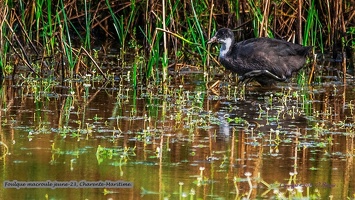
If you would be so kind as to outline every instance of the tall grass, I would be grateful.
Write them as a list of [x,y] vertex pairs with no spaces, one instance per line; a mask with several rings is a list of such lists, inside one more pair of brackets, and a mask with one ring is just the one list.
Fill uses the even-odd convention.
[[8,12],[6,6],[5,8],[0,10],[0,84],[1,86],[4,74],[8,49],[8,42],[1,38],[5,38],[3,37],[8,34],[7,31],[6,25],[5,21],[8,14],[6,13]]
[[266,3],[262,4],[262,1],[256,1],[248,0],[249,5],[251,10],[250,14],[251,14],[253,28],[255,37],[273,37],[273,35],[268,24],[269,24],[269,20],[272,20],[272,15],[269,15],[270,2],[269,0],[263,1]]
[[110,17],[111,17],[113,21],[113,25],[117,35],[121,48],[123,51],[125,49],[125,45],[128,34],[132,26],[131,25],[135,18],[138,10],[136,8],[136,2],[137,1],[133,0],[129,2],[126,2],[130,4],[128,18],[124,15],[128,13],[126,12],[119,15],[116,15],[112,7],[111,6],[110,1],[106,0],[105,2],[108,9],[110,13]]
[[322,30],[322,25],[319,19],[318,11],[316,10],[315,6],[315,2],[316,1],[312,0],[309,8],[307,12],[308,12],[307,18],[305,22],[303,41],[303,45],[305,45],[318,46],[322,53],[324,53],[323,39]]
[[68,66],[70,70],[71,74],[71,78],[73,75],[73,70],[75,66],[75,58],[72,50],[73,46],[71,41],[71,37],[69,29],[69,20],[66,13],[65,6],[63,0],[60,0],[60,8],[59,13],[61,14],[56,15],[57,23],[58,23],[60,28],[59,32],[61,45],[62,49],[63,50],[68,62]]
[[[334,1],[298,0],[287,0],[273,1],[269,0],[227,1],[220,0],[206,1],[174,1],[170,0],[148,1],[86,1],[63,1],[37,0],[33,2],[28,2],[21,0],[10,0],[2,3],[0,9],[2,18],[1,37],[2,46],[6,45],[6,37],[14,44],[13,51],[18,48],[20,44],[30,44],[35,46],[32,50],[39,49],[44,57],[52,57],[54,62],[60,62],[65,64],[61,68],[69,70],[72,75],[75,66],[79,67],[79,53],[75,54],[74,47],[83,46],[90,51],[95,40],[114,39],[120,48],[120,59],[125,60],[124,55],[131,49],[127,44],[134,40],[136,45],[142,45],[141,51],[146,57],[146,65],[137,65],[137,71],[143,71],[146,80],[155,84],[159,84],[167,80],[167,67],[171,65],[178,71],[178,64],[188,63],[197,67],[207,67],[208,56],[206,52],[206,42],[212,32],[221,27],[237,28],[241,30],[236,36],[237,40],[263,36],[280,38],[289,40],[296,37],[295,42],[313,46],[322,52],[344,50],[344,45],[349,44],[353,34],[347,32],[347,27],[355,27],[355,17],[351,14],[354,10],[351,0]],[[6,66],[9,54],[2,48],[1,66]],[[19,42],[13,42],[11,35],[5,31],[13,28],[15,34],[19,36]],[[36,64],[40,65],[40,69],[44,68],[46,63],[37,59]],[[4,20],[9,20],[5,25]]]
[[195,6],[192,0],[191,1],[191,8],[193,12],[193,22],[192,24],[188,17],[188,20],[189,30],[191,30],[191,33],[194,43],[199,44],[201,44],[202,48],[201,50],[200,46],[196,46],[197,52],[198,50],[199,55],[201,55],[201,60],[204,67],[206,66],[207,61],[207,57],[208,55],[202,50],[206,49],[206,41],[204,36],[204,32],[202,28],[201,22],[203,21],[199,20],[198,16],[202,16],[200,15],[204,14],[200,11],[208,9],[208,5],[203,2],[199,2],[199,9],[200,13],[196,13]]
[[[55,44],[55,38],[53,34],[55,29],[55,24],[53,23],[52,14],[52,2],[51,0],[47,0],[47,11],[48,15],[47,16],[47,20],[44,19],[46,18],[43,18],[44,23],[46,21],[47,23],[48,24],[44,25],[44,32],[43,37],[45,38],[44,40],[46,43],[45,48],[48,52],[48,55],[51,55],[52,52],[55,52],[55,48],[54,50]],[[46,38],[49,37],[49,39]]]
[[[166,32],[163,32],[163,50],[162,67],[162,80],[165,85],[167,78],[167,74],[168,68],[167,70],[168,64],[168,54],[167,43],[167,39]],[[166,1],[164,0],[162,0],[162,22],[163,30],[166,30]]]
[[89,49],[91,49],[91,39],[90,41],[91,35],[91,16],[90,7],[91,3],[86,0],[84,0],[85,23],[85,39],[84,46]]

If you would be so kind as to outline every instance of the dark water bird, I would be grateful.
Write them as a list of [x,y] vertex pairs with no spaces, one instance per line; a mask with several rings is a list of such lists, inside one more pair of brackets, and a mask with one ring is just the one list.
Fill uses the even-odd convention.
[[252,80],[259,82],[263,86],[275,85],[279,81],[285,81],[291,77],[293,73],[298,72],[305,64],[307,55],[312,47],[307,47],[281,40],[268,38],[254,38],[239,42],[235,42],[234,34],[229,28],[223,28],[218,30],[214,37],[209,40],[208,44],[216,42],[220,43],[221,45],[219,56],[219,60],[224,67],[236,73],[241,77],[238,82],[242,82],[246,83]]

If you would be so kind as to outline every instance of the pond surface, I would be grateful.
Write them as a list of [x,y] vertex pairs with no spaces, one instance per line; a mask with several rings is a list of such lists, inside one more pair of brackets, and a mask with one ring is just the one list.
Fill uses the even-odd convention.
[[[343,199],[355,197],[354,143],[355,129],[355,89],[352,78],[345,83],[333,78],[333,74],[321,72],[315,74],[323,83],[301,86],[296,85],[294,80],[290,83],[283,83],[272,89],[248,85],[243,94],[233,81],[224,76],[215,79],[222,79],[217,95],[205,87],[204,72],[178,74],[169,86],[140,86],[135,90],[122,82],[107,84],[96,82],[89,76],[59,84],[50,79],[16,82],[6,81],[0,91],[1,96],[0,123],[1,180],[4,184],[0,189],[0,199],[225,199],[239,199],[243,198],[258,199],[283,198],[304,199]],[[21,184],[47,182],[29,189]]]

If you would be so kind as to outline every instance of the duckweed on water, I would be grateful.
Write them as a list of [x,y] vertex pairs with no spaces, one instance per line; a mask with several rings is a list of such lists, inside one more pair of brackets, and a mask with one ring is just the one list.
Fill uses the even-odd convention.
[[[305,169],[308,173],[322,171],[322,167],[315,165],[319,160],[314,155],[320,156],[327,160],[338,158],[344,160],[353,154],[336,154],[336,152],[353,152],[352,147],[354,135],[351,94],[344,100],[345,110],[338,110],[335,105],[337,100],[334,98],[333,108],[319,107],[322,103],[321,99],[315,99],[315,93],[321,94],[318,90],[308,90],[306,99],[299,94],[303,91],[295,87],[280,87],[276,93],[255,91],[252,86],[246,91],[244,100],[236,98],[229,99],[223,94],[234,95],[221,87],[220,96],[211,95],[202,87],[191,87],[184,85],[170,88],[167,93],[153,88],[142,88],[138,90],[122,86],[115,88],[102,87],[100,92],[96,93],[100,82],[80,82],[68,82],[69,87],[65,87],[64,94],[57,93],[50,96],[38,96],[40,101],[26,101],[22,96],[19,101],[27,105],[37,105],[36,109],[49,111],[33,114],[34,117],[24,118],[31,124],[26,124],[24,129],[30,137],[29,144],[33,144],[48,136],[52,137],[49,160],[52,165],[67,165],[74,172],[80,169],[80,164],[84,159],[104,174],[106,169],[118,172],[117,177],[127,177],[135,169],[137,174],[143,169],[150,166],[162,166],[163,171],[177,170],[178,175],[172,179],[167,178],[161,181],[171,181],[171,185],[164,192],[144,181],[135,181],[142,195],[155,195],[187,197],[193,198],[204,195],[200,188],[210,188],[214,197],[229,196],[235,198],[252,197],[255,192],[255,185],[261,188],[257,194],[261,198],[309,198],[324,197],[325,188],[317,186],[303,175]],[[2,116],[2,129],[10,129],[25,117],[15,117],[11,123],[11,109],[7,109],[6,114]],[[28,83],[27,87],[19,88],[18,94],[26,94],[37,86]],[[294,174],[287,180],[272,173],[282,174],[286,169]],[[253,171],[263,160],[266,171]],[[332,90],[322,90],[323,94],[342,95],[343,90],[339,88],[340,93],[334,94]],[[53,107],[59,108],[59,118],[53,117]],[[345,142],[338,138],[346,140],[343,150],[332,150]],[[156,174],[154,168],[150,168],[150,172],[144,175]],[[302,163],[314,163],[306,166],[298,162],[302,155]],[[190,82],[189,75],[185,75],[185,83]],[[58,128],[51,128],[53,121],[57,123]],[[115,194],[116,190],[109,191],[106,195]],[[15,138],[15,145],[22,138]],[[285,163],[277,163],[282,159],[286,159]],[[251,171],[246,176],[243,171]],[[4,92],[13,92],[5,88]],[[31,149],[22,149],[34,153]],[[292,149],[292,155],[287,153]],[[105,99],[104,103],[98,99]],[[6,102],[13,101],[7,98]]]

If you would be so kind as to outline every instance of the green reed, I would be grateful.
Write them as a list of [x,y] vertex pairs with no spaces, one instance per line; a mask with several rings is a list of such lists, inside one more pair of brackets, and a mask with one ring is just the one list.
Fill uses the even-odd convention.
[[4,73],[4,62],[2,57],[0,55],[0,89],[2,84]]
[[113,24],[115,28],[119,41],[122,47],[124,44],[124,37],[123,20],[123,16],[119,19],[115,14],[112,9],[108,0],[105,0],[106,4],[111,16],[112,20],[113,20]]
[[[44,25],[44,32],[48,34],[42,34],[44,35],[43,37],[47,38],[48,36],[50,37],[48,41],[46,43],[46,50],[50,52],[47,52],[50,54],[55,51],[54,46],[55,48],[55,38],[53,32],[55,28],[54,24],[53,26],[52,13],[52,2],[51,0],[47,0],[47,23],[45,27]],[[43,21],[45,21],[44,19]]]
[[262,10],[264,6],[265,7],[264,10],[267,11],[266,7],[267,8],[269,8],[270,5],[269,4],[263,5],[260,1],[256,1],[248,0],[248,3],[252,12],[250,13],[251,15],[253,28],[254,32],[254,36],[257,37],[265,36],[273,38],[274,37],[273,34],[268,26],[270,20],[271,21],[272,20],[272,16],[270,14],[270,16]]
[[253,22],[252,20],[254,36],[257,37],[259,36],[259,24],[261,23],[262,19],[262,13],[259,6],[256,5],[254,1],[248,0],[249,5],[252,11],[253,11],[252,14]]
[[347,34],[349,34],[350,38],[346,40],[344,38],[344,41],[345,45],[350,47],[354,49],[355,49],[355,27],[349,27],[347,31]]
[[312,0],[309,8],[307,11],[308,13],[307,18],[305,22],[303,41],[303,45],[307,45],[318,46],[322,53],[324,53],[324,49],[322,37],[323,37],[322,32],[322,25],[319,19],[318,12],[316,8],[315,7],[315,0]]
[[138,10],[136,8],[136,1],[134,0],[130,1],[130,11],[128,15],[128,19],[126,24],[125,21],[125,15],[120,15],[120,17],[117,17],[112,8],[109,1],[107,0],[105,1],[111,17],[112,18],[114,27],[119,40],[120,45],[123,51],[125,49],[125,45],[126,41],[129,31],[132,26],[131,26],[137,15]]
[[[81,55],[75,52],[72,41],[74,36],[79,38],[79,46],[83,46],[87,49],[91,49],[92,38],[91,31],[97,31],[111,37],[117,37],[121,50],[120,56],[123,60],[125,46],[132,40],[139,40],[134,30],[141,31],[144,36],[143,49],[147,65],[142,69],[140,63],[132,72],[141,69],[147,81],[158,85],[167,80],[167,68],[169,64],[186,64],[187,59],[198,66],[207,66],[208,58],[206,40],[209,36],[210,31],[220,27],[239,28],[246,31],[238,33],[237,40],[245,39],[251,37],[249,30],[254,31],[254,37],[266,36],[271,38],[275,35],[285,38],[290,38],[294,37],[295,27],[302,23],[301,29],[297,35],[303,35],[303,45],[311,45],[322,52],[331,45],[338,44],[343,46],[352,44],[351,34],[345,30],[343,25],[352,27],[354,23],[353,19],[347,19],[347,13],[352,13],[351,0],[340,1],[341,6],[329,0],[318,2],[312,0],[308,1],[304,0],[302,6],[298,0],[282,1],[261,0],[255,1],[247,0],[244,5],[239,1],[222,1],[218,0],[210,1],[173,1],[169,0],[159,1],[121,1],[113,4],[108,0],[103,2],[87,1],[73,1],[69,4],[64,1],[37,0],[32,3],[28,3],[22,0],[10,0],[5,3],[1,14],[2,30],[13,29],[15,33],[21,33],[20,41],[14,46],[26,43],[38,45],[43,52],[44,57],[52,57],[56,63],[59,57],[68,62],[69,69],[73,70]],[[9,54],[2,49],[1,53],[2,71]],[[12,38],[3,31],[2,37]],[[298,9],[302,8],[301,16],[297,15]],[[9,20],[8,25],[4,25],[3,19]],[[301,22],[297,24],[295,19],[299,17]],[[41,65],[45,63],[37,60],[37,64]],[[330,14],[334,11],[338,16]],[[175,55],[175,59],[170,58]],[[41,70],[44,66],[39,66]],[[270,12],[272,8],[274,12]]]
[[2,84],[3,78],[3,77],[7,75],[8,74],[10,74],[10,70],[9,72],[7,72],[6,67],[6,62],[8,47],[8,43],[3,41],[2,42],[4,43],[4,47],[1,47],[0,50],[0,89]]
[[85,19],[85,29],[86,27],[85,35],[85,39],[84,46],[89,49],[91,49],[91,39],[90,41],[91,35],[90,36],[91,31],[91,13],[89,12],[91,8],[91,3],[89,2],[88,4],[87,0],[84,0]]
[[137,77],[138,79],[137,75],[137,71],[138,59],[136,56],[134,63],[133,62],[132,77],[133,86],[136,90],[137,84]]
[[75,66],[75,58],[72,50],[73,46],[72,45],[70,33],[69,28],[69,20],[67,17],[65,9],[65,5],[63,2],[63,0],[61,0],[60,3],[60,8],[59,8],[62,14],[62,18],[61,19],[60,15],[55,16],[57,17],[57,23],[60,24],[61,24],[60,36],[62,48],[63,51],[66,56],[69,66],[69,67],[71,74],[71,78],[73,74],[73,70]]
[[[322,25],[319,18],[318,13],[318,11],[315,6],[315,1],[313,0],[311,1],[310,2],[309,9],[305,11],[308,13],[307,16],[304,26],[303,42],[302,40],[303,45],[307,46],[309,45],[314,47],[318,47],[318,50],[319,48],[323,54],[324,52],[323,38],[322,31]],[[298,84],[304,86],[307,82],[308,78],[307,78],[305,70],[301,70],[299,74],[298,73],[297,82]]]
[[[172,9],[170,11],[167,15],[168,17],[163,16],[165,15],[160,15],[155,25],[158,29],[153,32],[145,31],[140,27],[141,32],[143,33],[148,44],[150,44],[150,49],[148,62],[146,70],[146,75],[147,79],[153,78],[155,83],[166,82],[167,78],[168,57],[168,53],[166,48],[167,44],[164,44],[163,55],[161,58],[160,53],[160,43],[163,38],[164,41],[165,28],[171,24],[171,20],[174,16],[175,11],[177,11],[180,1],[176,1],[175,4],[171,4],[171,1],[168,2],[168,7]],[[152,30],[153,25],[147,22],[146,26],[146,30]],[[160,72],[158,67],[161,60],[162,71],[161,69],[161,77],[159,73]],[[147,7],[149,6],[147,3]],[[155,77],[154,75],[155,72]]]
[[[7,40],[3,37],[8,35],[8,30],[6,26],[4,24],[4,20],[8,20],[6,19],[7,15],[7,10],[5,9],[3,9],[1,13],[0,11],[0,30],[0,44],[1,42],[0,49],[0,86],[2,83],[2,79],[5,73],[5,69],[6,63],[7,53],[9,49],[9,45]],[[1,86],[0,88],[1,90]]]
[[[163,49],[162,66],[162,83],[165,84],[166,84],[167,76],[168,58],[167,40],[167,37],[166,32],[163,32]],[[162,0],[162,26],[163,30],[166,30],[166,1],[164,0]]]
[[[160,43],[155,41],[160,41],[161,37],[162,39],[162,34],[155,31],[153,35],[149,33],[144,33],[144,31],[140,28],[146,39],[148,44],[151,44],[150,49],[149,56],[148,54],[147,68],[145,69],[146,73],[145,73],[147,80],[152,79],[157,83],[159,82],[159,74],[154,75],[156,66],[159,64],[160,58]],[[150,28],[150,26],[148,23],[148,28]]]
[[72,108],[71,109],[74,100],[74,96],[67,96],[65,99],[62,109],[60,111],[60,115],[58,127],[66,134],[67,132],[68,131],[64,131],[69,127],[70,117],[70,112]]
[[206,41],[204,35],[204,31],[203,31],[201,23],[197,16],[199,16],[203,14],[202,11],[206,9],[207,9],[207,5],[203,2],[200,2],[198,11],[200,11],[200,13],[196,13],[195,7],[193,1],[191,0],[191,8],[193,12],[193,24],[189,18],[187,18],[187,20],[189,29],[189,33],[190,31],[192,37],[192,41],[197,44],[201,44],[202,48],[202,50],[199,45],[195,46],[198,52],[201,57],[202,62],[204,67],[205,67],[207,62],[208,54],[205,53],[204,49],[206,49]]
[[[41,22],[43,5],[44,1],[40,0],[36,0],[35,3],[34,8],[35,12],[34,13],[35,20],[36,24],[35,22],[36,34],[36,41],[39,41],[40,35],[39,37],[40,32],[41,31],[39,31],[41,27],[40,26],[40,22]],[[32,28],[32,27],[31,25],[30,32]]]

